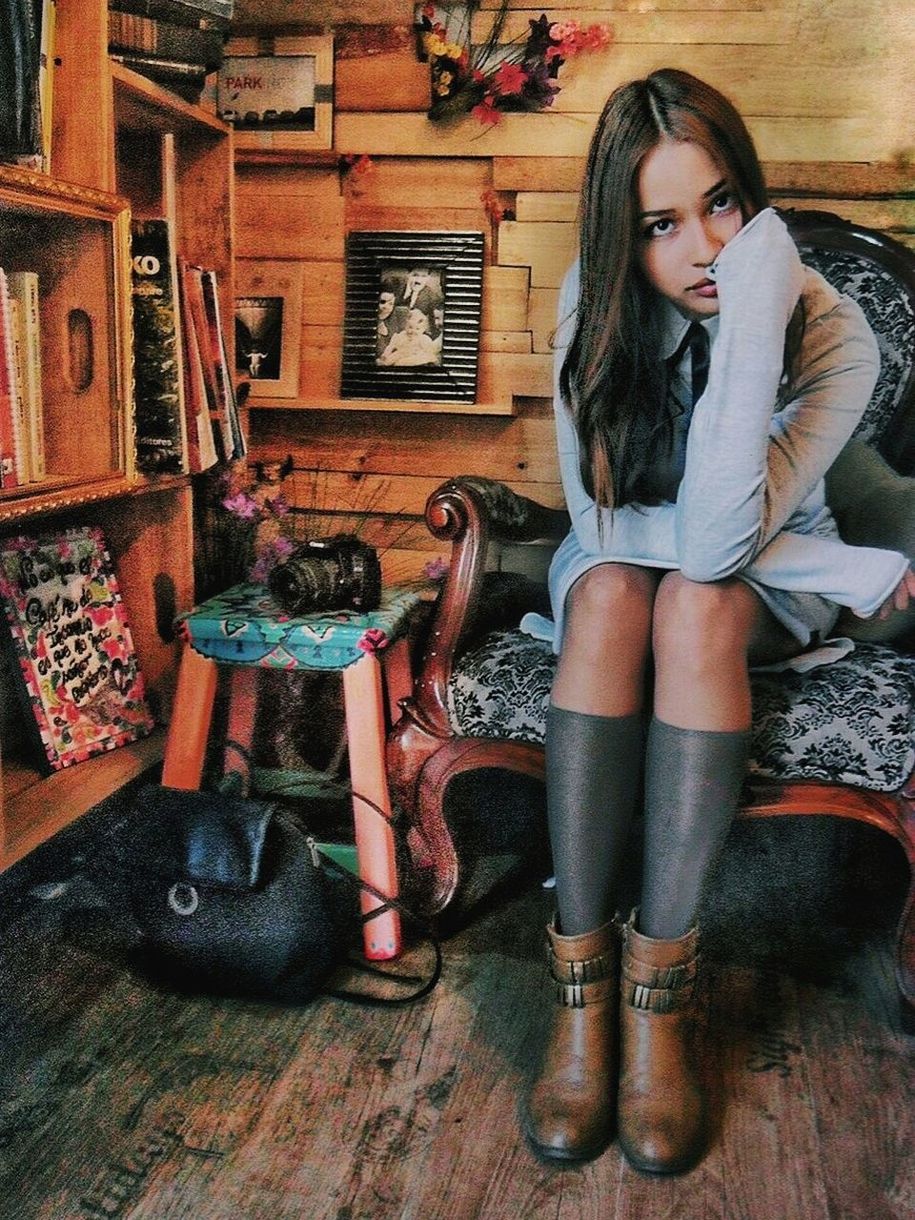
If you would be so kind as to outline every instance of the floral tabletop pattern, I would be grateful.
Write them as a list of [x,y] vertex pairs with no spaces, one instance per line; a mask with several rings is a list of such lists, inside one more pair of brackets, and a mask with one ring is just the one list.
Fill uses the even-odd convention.
[[329,670],[346,668],[368,654],[380,652],[405,629],[409,614],[421,599],[418,591],[395,586],[383,590],[380,607],[367,613],[350,610],[297,615],[283,609],[264,584],[240,584],[198,606],[179,618],[179,629],[186,642],[200,654],[218,662],[286,669],[300,668]]

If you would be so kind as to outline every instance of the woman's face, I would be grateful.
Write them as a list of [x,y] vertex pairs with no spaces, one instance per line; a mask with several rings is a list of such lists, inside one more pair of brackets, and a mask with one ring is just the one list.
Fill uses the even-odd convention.
[[686,317],[699,320],[717,315],[719,309],[716,285],[707,277],[707,269],[725,245],[745,223],[742,209],[734,186],[726,172],[700,145],[684,141],[676,142],[665,138],[643,159],[638,178],[638,258],[648,282]]

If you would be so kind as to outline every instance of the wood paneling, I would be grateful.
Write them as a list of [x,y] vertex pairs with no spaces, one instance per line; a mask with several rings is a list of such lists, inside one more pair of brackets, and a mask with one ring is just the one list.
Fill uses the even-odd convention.
[[[534,114],[505,114],[498,125],[486,131],[473,127],[467,122],[446,126],[432,122],[423,114],[402,113],[394,125],[386,114],[340,114],[336,121],[336,141],[341,152],[351,154],[427,156],[440,157],[486,155],[497,157],[542,157],[544,147],[563,157],[585,156],[596,119],[593,114],[538,113]],[[856,114],[822,118],[799,116],[745,116],[762,160],[851,161],[891,160],[900,150],[895,126],[876,127],[869,116]]]
[[[371,4],[348,14],[338,40],[334,153],[372,158],[370,172],[357,174],[338,169],[329,153],[320,164],[243,165],[239,174],[239,249],[245,256],[297,258],[306,262],[301,401],[315,410],[290,411],[277,401],[253,413],[253,452],[277,455],[288,444],[302,465],[332,466],[345,479],[357,475],[406,480],[423,470],[405,511],[416,515],[428,481],[463,469],[533,481],[547,499],[559,496],[549,395],[558,287],[576,248],[578,198],[591,131],[607,96],[616,85],[665,65],[686,68],[725,91],[747,117],[779,206],[825,207],[915,245],[915,188],[905,124],[914,107],[910,66],[912,19],[883,4],[862,23],[860,0],[855,0],[693,0],[565,0],[549,17],[611,24],[614,41],[604,52],[581,55],[562,66],[554,108],[541,114],[506,114],[495,128],[485,129],[469,116],[446,124],[428,120],[429,72],[414,56],[409,33],[413,5],[390,4],[382,18]],[[410,403],[402,414],[387,414],[382,404],[337,403],[345,289],[343,234],[353,229],[482,229],[487,235],[481,346],[480,401],[516,417],[463,416]],[[523,36],[542,11],[527,0],[512,0],[503,38]],[[342,19],[338,0],[317,0],[302,7],[297,18],[320,29]],[[509,217],[494,225],[484,211],[482,195],[494,189]],[[498,0],[485,0],[476,22],[481,30],[489,25]],[[267,25],[292,9],[288,0],[271,11]],[[242,9],[264,9],[263,0],[242,0]],[[345,483],[331,482],[333,494],[343,497]],[[389,501],[379,513],[399,514]]]

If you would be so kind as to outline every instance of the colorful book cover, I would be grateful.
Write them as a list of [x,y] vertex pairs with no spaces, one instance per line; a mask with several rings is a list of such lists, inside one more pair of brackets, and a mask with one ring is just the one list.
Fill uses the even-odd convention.
[[134,337],[135,417],[137,468],[145,473],[186,473],[188,469],[185,408],[176,263],[171,225],[166,219],[134,220],[131,224],[131,257]]
[[0,590],[27,701],[39,733],[49,768],[54,771],[147,735],[154,728],[114,570],[101,531],[88,526],[41,537],[14,537],[0,543]]

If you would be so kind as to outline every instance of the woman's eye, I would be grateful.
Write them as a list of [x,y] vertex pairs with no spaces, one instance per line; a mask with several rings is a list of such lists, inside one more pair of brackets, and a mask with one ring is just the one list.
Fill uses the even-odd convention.
[[644,231],[644,236],[649,239],[653,237],[662,236],[672,231],[675,223],[669,218],[661,218],[647,226]]
[[711,209],[712,213],[721,213],[729,211],[737,206],[737,199],[733,192],[726,191],[717,196],[712,200]]

